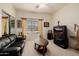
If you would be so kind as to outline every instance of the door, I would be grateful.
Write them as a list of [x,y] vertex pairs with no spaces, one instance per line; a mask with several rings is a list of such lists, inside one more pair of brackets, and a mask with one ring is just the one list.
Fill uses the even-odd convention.
[[38,30],[38,19],[34,19],[28,18],[27,21],[27,39],[32,40],[36,38],[39,33]]

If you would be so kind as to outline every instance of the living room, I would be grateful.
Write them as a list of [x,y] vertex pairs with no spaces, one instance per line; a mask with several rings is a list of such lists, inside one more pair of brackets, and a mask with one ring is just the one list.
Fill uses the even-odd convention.
[[[16,37],[22,36],[22,38],[16,38],[18,39],[22,39],[20,40],[25,39],[22,41],[26,42],[24,43],[20,41],[17,43],[13,43],[16,45],[12,45],[12,44],[14,41],[11,43],[12,47],[16,46],[21,47],[23,51],[21,51],[22,54],[20,55],[25,56],[42,56],[42,55],[42,54],[35,50],[34,47],[36,45],[34,45],[36,41],[40,41],[36,39],[40,39],[37,37],[41,37],[42,39],[46,39],[48,41],[48,45],[44,47],[48,48],[47,49],[47,52],[44,54],[43,55],[48,56],[79,56],[79,52],[78,51],[79,47],[78,43],[79,45],[78,32],[79,34],[78,29],[79,26],[78,23],[79,16],[78,18],[79,12],[79,6],[78,8],[79,4],[77,3],[0,3],[0,16],[1,14],[0,19],[1,19],[0,22],[0,32],[1,42],[3,38],[1,37],[7,37],[5,36],[10,37],[8,36],[14,34],[13,37],[14,37],[18,36]],[[64,24],[67,28],[67,31],[64,31],[68,34],[66,34],[68,42],[65,43],[69,45],[66,47],[68,48],[64,49],[61,47],[62,45],[61,46],[54,44],[54,40],[56,39],[55,36],[54,27],[57,26],[64,26]],[[51,39],[48,39],[48,32],[49,32],[53,33],[49,36],[53,35]],[[19,45],[18,43],[20,42],[21,44]],[[19,48],[15,48],[18,49],[19,51]],[[3,44],[2,42],[1,44]],[[6,16],[8,17],[5,17]],[[13,22],[10,22],[11,21]],[[60,33],[59,34],[60,36]],[[23,44],[23,47],[22,46]]]

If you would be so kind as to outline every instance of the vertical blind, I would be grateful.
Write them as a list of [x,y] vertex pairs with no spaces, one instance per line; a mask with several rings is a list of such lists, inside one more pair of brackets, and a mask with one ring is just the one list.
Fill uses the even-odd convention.
[[27,31],[38,31],[38,19],[27,18]]

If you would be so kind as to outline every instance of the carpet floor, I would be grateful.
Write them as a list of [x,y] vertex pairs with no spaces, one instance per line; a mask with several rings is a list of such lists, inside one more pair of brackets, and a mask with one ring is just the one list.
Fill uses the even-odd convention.
[[[76,51],[78,50],[67,48],[69,49],[64,49],[58,46],[53,43],[53,40],[49,40],[49,43],[47,47],[47,54],[46,52],[45,56],[79,56],[79,51]],[[42,56],[42,54],[38,53],[34,48],[34,40],[26,40],[25,46],[23,52],[22,56]]]

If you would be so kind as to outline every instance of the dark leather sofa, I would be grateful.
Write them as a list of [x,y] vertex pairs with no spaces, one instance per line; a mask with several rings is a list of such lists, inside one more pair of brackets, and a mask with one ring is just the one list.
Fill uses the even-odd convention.
[[10,34],[12,35],[8,35],[0,38],[0,56],[21,56],[22,54],[23,49],[25,44],[25,42],[22,38],[20,39],[14,34]]

